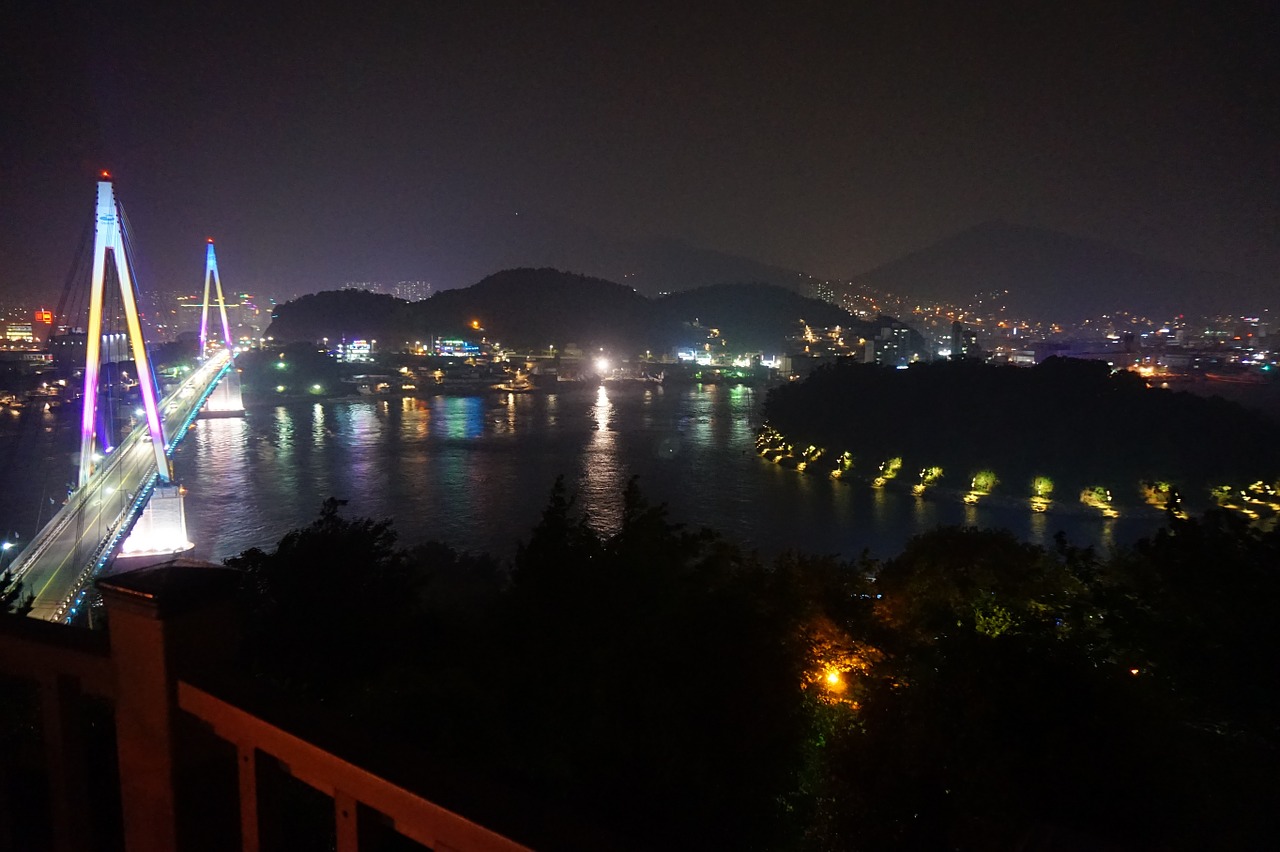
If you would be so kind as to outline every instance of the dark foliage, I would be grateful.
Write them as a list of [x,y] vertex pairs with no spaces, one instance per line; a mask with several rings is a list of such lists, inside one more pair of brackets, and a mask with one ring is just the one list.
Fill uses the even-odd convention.
[[1106,603],[1114,622],[1110,629],[1115,646],[1127,650],[1134,664],[1160,680],[1179,704],[1179,712],[1199,726],[1234,736],[1257,737],[1280,744],[1280,718],[1276,714],[1276,682],[1270,673],[1280,669],[1280,623],[1274,618],[1274,603],[1280,599],[1280,528],[1264,532],[1226,511],[1214,511],[1197,520],[1170,519],[1168,527],[1114,559],[1109,567]]
[[765,403],[769,424],[798,445],[812,444],[855,456],[854,471],[868,472],[888,457],[903,457],[905,471],[938,464],[945,471],[944,483],[963,488],[978,469],[993,469],[1014,495],[1030,495],[1032,477],[1045,474],[1056,480],[1058,496],[1073,496],[1083,488],[1101,484],[1114,489],[1122,502],[1136,501],[1140,481],[1169,481],[1188,494],[1225,482],[1274,481],[1280,474],[1280,446],[1274,439],[1276,426],[1265,417],[1223,400],[1147,388],[1140,378],[1126,371],[1113,374],[1105,363],[1051,357],[1036,368],[999,367],[968,361],[916,365],[905,371],[853,364],[821,368],[803,382],[774,389]]
[[334,340],[347,339],[375,339],[387,341],[409,339],[414,327],[410,303],[390,296],[357,289],[348,289],[306,295],[276,307],[272,315],[273,322],[267,332],[282,343],[300,341],[312,343],[327,337]]
[[[348,365],[343,365],[313,344],[300,342],[287,344],[281,347],[247,352],[237,356],[236,365],[242,373],[242,387],[247,393],[277,396],[291,396],[307,394],[316,385],[331,393],[342,386],[343,371],[354,372]],[[285,387],[283,392],[277,391],[277,387]]]
[[151,348],[150,356],[153,367],[157,372],[182,367],[194,367],[197,363],[198,337],[189,333],[178,339],[158,344]]
[[872,325],[858,320],[841,308],[823,301],[807,298],[779,287],[762,284],[721,284],[671,294],[658,300],[655,305],[659,320],[672,332],[672,338],[662,341],[665,347],[699,344],[705,339],[705,330],[699,340],[679,333],[682,325],[696,318],[704,328],[715,327],[730,339],[735,349],[774,352],[788,335],[795,334],[801,319],[815,328],[842,326],[852,338],[872,335]]
[[400,552],[386,522],[344,519],[330,500],[315,523],[286,537],[273,555],[253,550],[228,563],[245,569],[252,669],[353,724],[394,742],[406,761],[468,767],[503,787],[499,812],[531,809],[561,824],[589,821],[605,830],[592,841],[569,840],[535,818],[519,836],[543,848],[793,848],[828,849],[1257,848],[1275,832],[1277,691],[1273,680],[1279,533],[1259,531],[1220,515],[1182,522],[1105,561],[1088,549],[1040,548],[993,530],[941,529],[914,539],[900,556],[882,564],[789,554],[766,566],[711,532],[687,530],[644,500],[634,481],[628,486],[620,528],[599,533],[557,481],[542,519],[508,568],[437,544]]
[[376,648],[381,656],[396,649],[401,624],[415,614],[414,593],[418,578],[408,570],[403,554],[394,548],[395,536],[388,521],[348,520],[337,514],[344,501],[326,500],[319,518],[309,527],[291,532],[282,539],[274,553],[267,554],[255,548],[226,561],[229,566],[245,571],[252,642],[262,669],[326,698],[342,683],[360,679],[370,670],[369,651]]
[[0,575],[0,613],[9,613],[19,616],[24,616],[30,612],[34,604],[34,594],[25,590],[25,584],[21,581],[14,578],[11,570],[6,569]]
[[797,682],[800,674],[786,644],[786,613],[761,604],[761,568],[707,531],[691,532],[667,520],[664,507],[647,506],[633,480],[626,491],[621,529],[601,538],[573,510],[559,482],[540,526],[517,555],[504,627],[509,664],[506,686],[527,705],[506,733],[505,754],[518,755],[531,781],[552,767],[569,801],[584,802],[632,835],[647,836],[660,824],[683,845],[756,844],[777,833],[778,796],[786,791],[803,728],[793,692],[777,685]]

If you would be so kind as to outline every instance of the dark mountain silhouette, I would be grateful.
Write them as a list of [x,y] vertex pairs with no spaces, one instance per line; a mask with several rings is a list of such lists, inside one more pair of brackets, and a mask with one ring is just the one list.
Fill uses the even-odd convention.
[[1239,282],[1168,264],[1094,240],[998,221],[979,225],[855,277],[852,282],[916,299],[966,305],[985,294],[999,294],[995,300],[1016,315],[1067,322],[1123,310],[1160,319],[1181,313],[1196,314],[1232,308],[1223,293],[1240,292]]
[[841,326],[855,335],[868,336],[873,325],[857,320],[846,311],[827,302],[804,297],[783,288],[764,284],[722,284],[677,293],[658,299],[655,306],[660,319],[667,328],[682,329],[683,337],[672,345],[685,345],[696,342],[683,326],[696,320],[702,328],[717,328],[732,340],[734,347],[749,350],[774,350],[787,335],[796,334],[801,319],[816,328]]
[[672,238],[655,238],[628,245],[626,258],[630,266],[625,281],[648,295],[677,292],[719,284],[748,284],[753,283],[773,285],[795,292],[805,292],[810,278],[802,273],[764,264],[748,258],[699,247]]
[[308,294],[277,306],[272,317],[273,321],[266,331],[267,337],[281,343],[304,341],[372,339],[390,341],[398,338],[408,339],[415,327],[410,303],[391,296],[354,289]]
[[601,279],[546,268],[505,270],[489,276],[471,287],[442,292],[413,306],[419,329],[436,334],[468,329],[477,320],[488,338],[522,349],[545,349],[549,344],[562,348],[571,342],[583,347],[629,350],[644,349],[653,319],[652,302],[629,287]]
[[676,346],[694,345],[706,340],[707,329],[715,327],[734,350],[780,351],[787,337],[797,332],[801,319],[818,328],[839,325],[861,334],[871,327],[835,306],[767,284],[721,284],[650,300],[630,287],[609,281],[546,268],[506,270],[492,275],[469,287],[443,291],[424,301],[411,303],[358,290],[329,291],[307,296],[278,306],[267,334],[278,342],[362,337],[382,341],[383,347],[441,336],[482,335],[520,350],[538,350],[575,344],[585,349],[602,347],[617,352],[667,351]]
[[[587,227],[552,216],[526,212],[495,217],[464,216],[455,221],[432,224],[429,234],[416,237],[424,242],[423,264],[438,268],[437,286],[452,287],[459,282],[472,281],[493,269],[528,268],[556,268],[623,283],[649,296],[721,283],[768,283],[801,291],[810,280],[799,272],[776,267],[743,257],[696,246],[680,240],[664,237],[635,240],[618,239]],[[432,247],[449,246],[446,253]]]

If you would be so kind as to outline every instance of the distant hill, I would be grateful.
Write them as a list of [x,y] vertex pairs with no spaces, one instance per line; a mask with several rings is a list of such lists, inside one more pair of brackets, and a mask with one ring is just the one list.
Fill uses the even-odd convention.
[[498,272],[469,287],[442,292],[429,299],[412,305],[418,326],[426,335],[468,330],[473,320],[479,322],[488,337],[521,349],[543,349],[552,344],[562,348],[569,343],[591,348],[602,347],[627,351],[644,350],[652,323],[652,302],[629,287],[605,280],[546,268],[540,269],[515,269]]
[[763,264],[748,258],[694,246],[675,239],[661,238],[630,244],[625,257],[629,267],[625,281],[648,295],[677,292],[721,284],[770,284],[795,292],[804,292],[809,282],[808,276],[796,271]]
[[1159,319],[1179,313],[1193,314],[1230,308],[1222,294],[1233,290],[1236,282],[1224,281],[1222,277],[1184,269],[1097,241],[1056,232],[997,221],[979,225],[853,278],[853,283],[923,300],[970,304],[978,294],[999,293],[998,300],[1016,315],[1059,321],[1070,321],[1125,310]]
[[818,327],[840,325],[860,333],[871,327],[839,308],[768,284],[721,284],[649,299],[629,287],[605,280],[546,268],[504,270],[469,287],[443,291],[426,300],[413,303],[361,291],[347,290],[314,294],[278,306],[267,334],[281,342],[345,337],[410,342],[435,336],[484,335],[518,349],[537,350],[574,343],[583,348],[603,348],[620,352],[664,351],[705,340],[707,328],[716,328],[734,350],[780,351],[787,336],[796,333],[800,319]]
[[797,323],[802,320],[817,328],[840,326],[866,337],[873,325],[857,319],[841,308],[826,302],[801,296],[783,288],[761,284],[717,285],[676,293],[657,300],[655,307],[660,320],[668,328],[679,328],[681,324],[696,319],[702,327],[717,327],[741,349],[774,351],[782,339],[796,331]]
[[648,296],[722,283],[767,283],[802,291],[809,279],[798,271],[771,266],[751,259],[700,247],[672,238],[629,240],[615,238],[586,227],[554,217],[529,212],[498,217],[466,218],[441,225],[432,242],[449,247],[448,257],[467,258],[466,262],[439,267],[446,261],[445,252],[432,253],[432,265],[441,268],[444,279],[436,284],[474,280],[487,270],[515,268],[556,268],[623,283]]
[[354,289],[309,294],[277,306],[265,335],[281,342],[356,339],[392,340],[397,338],[408,339],[415,326],[409,303],[391,296]]

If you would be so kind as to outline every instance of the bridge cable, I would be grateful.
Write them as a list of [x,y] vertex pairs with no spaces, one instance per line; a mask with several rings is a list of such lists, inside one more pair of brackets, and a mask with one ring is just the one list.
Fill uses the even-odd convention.
[[[132,226],[122,203],[118,201],[117,205],[120,212],[122,237],[124,242],[124,248],[132,275],[135,305],[139,313],[139,328],[142,329],[141,279],[143,277],[136,261]],[[161,385],[156,374],[154,353],[144,335],[143,343],[147,350],[147,363],[151,383],[158,405],[162,398]],[[138,376],[140,383],[142,377]]]

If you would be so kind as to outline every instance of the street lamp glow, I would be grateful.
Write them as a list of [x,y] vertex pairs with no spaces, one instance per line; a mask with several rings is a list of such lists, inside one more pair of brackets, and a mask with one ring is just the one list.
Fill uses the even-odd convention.
[[602,374],[608,372],[610,368],[610,363],[608,359],[603,357],[596,358],[595,365],[597,372]]

